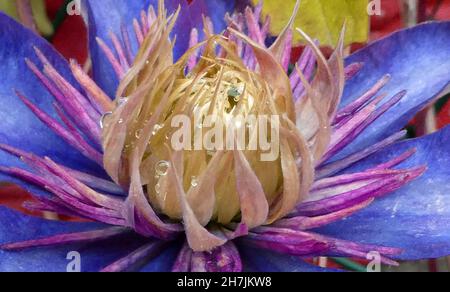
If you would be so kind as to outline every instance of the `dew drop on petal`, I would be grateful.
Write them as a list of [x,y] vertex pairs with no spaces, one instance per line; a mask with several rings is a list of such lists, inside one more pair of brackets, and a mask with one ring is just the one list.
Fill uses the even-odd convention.
[[107,112],[103,114],[100,120],[100,128],[103,129],[104,127],[106,118],[113,114],[112,112]]
[[155,169],[157,177],[158,176],[163,176],[167,175],[170,165],[168,161],[162,160],[157,163]]
[[160,130],[164,127],[162,126],[164,125],[156,124],[153,129],[152,134],[153,136],[157,134],[159,131]]
[[121,97],[119,98],[118,98],[116,102],[118,107],[120,107],[124,105],[128,102],[129,98],[127,97]]
[[199,182],[197,178],[198,177],[192,176],[191,179],[191,186],[195,188],[196,187],[198,186]]
[[135,134],[136,139],[140,139],[142,135],[143,130],[141,129],[140,129],[136,131]]

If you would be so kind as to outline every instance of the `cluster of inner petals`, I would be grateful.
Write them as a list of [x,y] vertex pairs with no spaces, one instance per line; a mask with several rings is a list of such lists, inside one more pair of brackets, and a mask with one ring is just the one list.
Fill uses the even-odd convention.
[[[169,34],[176,17],[166,18],[164,12],[160,11],[141,47],[133,64],[119,86],[115,108],[102,120],[103,128],[104,166],[115,182],[127,188],[137,183],[144,189],[148,201],[155,211],[174,220],[191,221],[193,216],[203,227],[213,222],[225,225],[234,222],[240,222],[251,228],[271,223],[288,214],[300,202],[311,185],[313,174],[311,163],[312,152],[302,134],[296,127],[297,119],[288,76],[273,53],[236,31],[234,38],[221,35],[214,35],[206,30],[206,41],[193,47],[174,64],[171,53],[173,44],[169,39]],[[277,117],[276,128],[272,119],[267,118],[268,139],[277,137],[276,158],[266,161],[260,159],[264,151],[258,147],[251,150],[248,146],[258,139],[258,129],[248,122],[247,117]],[[229,141],[226,131],[217,133],[214,129],[219,120],[228,129],[241,128],[244,142],[233,135],[231,148],[199,148],[196,142],[208,140],[213,144],[220,138]],[[180,150],[173,147],[173,139],[179,129],[174,126],[174,119],[180,116],[186,117],[191,123],[189,142],[183,141],[186,147]],[[254,49],[254,57],[258,64],[257,69],[251,70],[244,63],[237,50],[237,37],[246,42]],[[193,67],[188,69],[195,54],[200,51],[200,56]],[[244,122],[236,126],[236,117],[244,117]]]

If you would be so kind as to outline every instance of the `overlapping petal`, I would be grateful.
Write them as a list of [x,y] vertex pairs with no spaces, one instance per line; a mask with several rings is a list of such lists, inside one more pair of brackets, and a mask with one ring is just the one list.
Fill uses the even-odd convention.
[[[40,64],[33,48],[38,47],[65,78],[73,84],[76,84],[71,75],[67,62],[43,39],[5,15],[0,12],[0,70],[2,74],[2,80],[0,84],[0,116],[2,123],[0,130],[0,143],[14,146],[41,156],[48,156],[64,165],[88,172],[103,173],[100,169],[62,140],[44,125],[16,95],[15,90],[19,91],[37,106],[54,118],[58,119],[53,104],[55,100],[28,67],[25,62],[26,57],[36,64]],[[0,166],[18,166],[23,164],[16,158],[0,150]],[[11,180],[0,174],[0,180]]]
[[364,48],[347,59],[347,64],[360,62],[364,64],[362,70],[346,84],[342,105],[346,105],[366,91],[386,74],[391,74],[391,81],[380,92],[392,95],[406,89],[407,94],[397,105],[392,108],[366,130],[348,147],[331,160],[335,160],[354,152],[365,148],[391,135],[405,126],[410,119],[420,110],[440,94],[450,82],[450,22],[433,22],[420,25],[413,28],[397,32]]
[[[147,11],[150,4],[154,5],[157,4],[157,0],[118,1],[110,0],[84,0],[82,3],[82,9],[85,14],[84,17],[88,27],[88,33],[89,49],[93,67],[92,68],[94,79],[97,83],[109,96],[113,97],[118,84],[118,80],[108,60],[101,50],[97,42],[96,37],[100,38],[108,44],[112,46],[110,35],[111,32],[117,36],[121,36],[122,27],[126,27],[127,34],[132,35],[133,31],[133,19],[139,19],[141,10]],[[130,41],[135,52],[137,47],[135,38],[131,38]]]
[[397,191],[377,200],[367,208],[345,220],[329,225],[321,229],[320,233],[332,235],[343,239],[366,243],[403,248],[405,252],[400,255],[399,259],[411,260],[442,257],[450,254],[450,187],[449,183],[450,177],[450,126],[439,132],[425,137],[396,144],[371,156],[345,172],[350,173],[371,167],[395,157],[412,148],[417,148],[417,153],[398,167],[405,168],[421,165],[428,165],[428,169],[425,174]]
[[147,264],[143,266],[140,270],[142,272],[170,272],[178,254],[180,250],[180,244],[177,242],[171,242],[169,246],[157,257],[153,259]]
[[[147,11],[150,5],[157,8],[158,0],[117,1],[111,0],[96,1],[90,0],[85,0],[84,3],[85,18],[88,24],[89,38],[89,47],[93,65],[93,74],[95,80],[107,94],[113,97],[118,84],[118,80],[114,72],[112,67],[99,47],[96,38],[99,37],[109,45],[112,45],[110,37],[111,32],[124,41],[123,28],[127,28],[126,29],[133,53],[136,53],[137,49],[135,33],[133,29],[133,19],[141,20],[141,11]],[[229,1],[219,0],[209,1],[199,0],[189,5],[186,0],[166,0],[165,5],[169,14],[174,13],[178,7],[181,7],[177,22],[172,32],[172,37],[176,37],[176,43],[174,49],[174,56],[176,60],[188,49],[191,29],[195,27],[203,29],[203,16],[207,16],[212,19],[215,31],[222,31],[225,27],[224,16],[226,12],[234,11],[235,1]]]
[[[0,250],[0,271],[53,272],[64,272],[71,269],[71,262],[75,259],[71,256],[77,252],[80,256],[80,267],[82,272],[95,272],[126,256],[150,240],[136,235],[131,232],[94,242],[83,242],[64,245],[10,251]],[[31,217],[0,206],[0,246],[4,244],[27,240],[43,238],[56,235],[106,229],[108,225],[96,223],[77,223],[45,220]],[[137,271],[143,266],[143,271],[169,271],[174,260],[179,247],[174,244],[163,250],[157,257],[150,260],[149,264],[144,262],[130,268]]]

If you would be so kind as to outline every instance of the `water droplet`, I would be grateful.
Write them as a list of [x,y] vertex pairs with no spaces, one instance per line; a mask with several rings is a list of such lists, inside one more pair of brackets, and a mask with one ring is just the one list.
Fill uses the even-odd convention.
[[228,90],[227,95],[230,97],[234,97],[235,99],[239,97],[240,94],[241,96],[241,93],[238,88],[237,88],[233,86],[234,87],[232,87]]
[[141,129],[140,129],[136,131],[135,134],[136,139],[140,139],[142,135],[143,130]]
[[116,101],[118,107],[125,105],[128,102],[129,98],[127,97],[121,97],[117,99],[117,103]]
[[152,134],[153,136],[157,134],[159,131],[160,130],[164,127],[162,126],[164,125],[156,124],[153,129]]
[[196,187],[198,186],[199,182],[197,178],[198,177],[192,176],[191,179],[191,186],[195,188]]
[[167,161],[162,160],[157,163],[155,168],[157,176],[163,176],[167,175],[168,171],[168,170],[170,166],[169,162]]
[[103,114],[100,120],[100,128],[103,129],[104,127],[106,118],[113,114],[112,112],[107,112]]
[[134,143],[129,143],[125,144],[123,149],[123,153],[127,153],[128,151],[134,147]]
[[160,194],[161,188],[161,186],[159,182],[155,185],[155,192],[158,194]]

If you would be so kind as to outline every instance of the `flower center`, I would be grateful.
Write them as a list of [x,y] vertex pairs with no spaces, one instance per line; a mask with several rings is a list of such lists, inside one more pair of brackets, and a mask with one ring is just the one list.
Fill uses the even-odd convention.
[[[103,138],[105,153],[105,168],[115,181],[125,187],[137,181],[144,190],[148,201],[155,211],[172,219],[185,221],[190,208],[198,221],[204,226],[211,222],[226,224],[233,222],[244,222],[250,228],[272,222],[289,213],[301,199],[300,178],[298,164],[311,156],[302,146],[290,111],[292,107],[284,100],[291,100],[291,96],[283,96],[291,90],[281,90],[260,72],[248,69],[235,51],[235,44],[222,36],[212,36],[200,47],[190,49],[178,62],[172,64],[171,48],[173,44],[168,39],[168,33],[163,26],[154,25],[155,35],[145,40],[132,67],[119,85],[116,109],[104,119]],[[186,73],[188,64],[199,49],[203,51],[192,70]],[[288,80],[286,73],[278,80]]]

